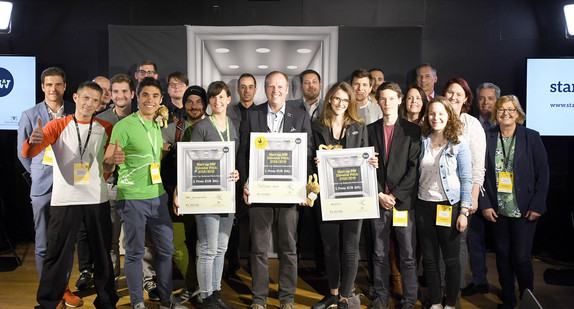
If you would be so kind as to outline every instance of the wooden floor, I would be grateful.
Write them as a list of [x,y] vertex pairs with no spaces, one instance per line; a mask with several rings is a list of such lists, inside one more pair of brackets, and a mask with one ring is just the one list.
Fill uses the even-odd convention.
[[[38,281],[34,258],[34,249],[33,244],[17,246],[17,252],[22,260],[22,265],[14,270],[0,272],[0,308],[33,308],[36,304],[35,298]],[[543,273],[548,268],[557,268],[536,259],[534,263],[535,279],[535,296],[545,309],[574,308],[574,287],[556,286],[546,284],[543,279]],[[314,261],[300,261],[297,293],[295,297],[295,305],[297,309],[310,307],[322,298],[321,294],[327,292],[327,286],[326,277],[319,278],[313,275]],[[251,278],[243,267],[238,273],[238,278],[225,281],[222,288],[223,297],[232,305],[238,308],[248,308],[251,303],[251,296],[250,292]],[[500,301],[496,295],[500,288],[496,272],[494,254],[489,253],[487,258],[490,271],[488,277],[491,286],[489,294],[462,298],[461,306],[466,309],[481,308],[495,308]],[[270,297],[268,301],[268,308],[278,307],[277,290],[277,276],[278,262],[275,258],[270,263],[271,276]],[[119,283],[118,294],[120,298],[117,308],[130,308],[128,292],[125,277],[121,276]],[[356,291],[366,294],[368,289],[366,282],[366,263],[361,262],[356,282]],[[84,298],[85,303],[82,308],[94,308],[92,303],[95,298],[94,288],[76,294]],[[70,281],[71,290],[75,291],[74,285],[79,275],[77,268],[77,259],[74,259],[75,265]],[[149,309],[158,308],[159,304],[155,302],[145,301]],[[361,297],[361,307],[365,309],[370,301],[365,297]],[[180,289],[183,285],[183,280],[174,280],[174,288]],[[10,261],[10,256],[7,252],[0,259],[4,261]],[[421,308],[422,305],[419,300],[415,308]],[[187,303],[188,308],[193,308],[191,304]],[[241,260],[245,267],[246,260]],[[471,278],[468,271],[467,278]]]

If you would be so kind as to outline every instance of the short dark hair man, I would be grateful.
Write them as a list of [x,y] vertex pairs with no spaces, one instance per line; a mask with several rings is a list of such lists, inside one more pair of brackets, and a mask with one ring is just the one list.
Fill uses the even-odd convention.
[[300,83],[300,87],[303,93],[303,98],[295,100],[288,101],[288,104],[293,104],[297,105],[306,110],[309,115],[311,121],[312,121],[318,118],[322,115],[323,105],[324,104],[323,99],[320,98],[320,94],[322,87],[321,77],[320,77],[319,73],[312,69],[308,69],[299,74]]
[[370,95],[372,100],[376,102],[376,93],[379,86],[384,82],[385,82],[385,78],[383,70],[379,68],[371,68],[369,71],[372,77],[373,81],[373,86]]
[[[377,173],[379,203],[381,207],[380,217],[372,220],[373,243],[373,284],[375,300],[368,307],[373,309],[388,308],[388,301],[390,294],[389,276],[390,272],[388,251],[390,247],[390,232],[393,228],[400,249],[402,283],[403,291],[402,308],[413,308],[417,300],[417,293],[418,285],[416,271],[416,245],[414,203],[416,199],[418,166],[421,144],[420,138],[421,132],[418,126],[400,117],[397,111],[403,96],[400,87],[395,82],[384,82],[377,91],[378,104],[383,112],[383,118],[368,126],[369,144],[374,146],[380,157]],[[401,216],[395,216],[395,211],[402,211],[406,220],[406,226],[393,226],[393,222]]]
[[383,116],[381,109],[377,104],[373,102],[369,95],[373,85],[373,80],[371,74],[367,71],[363,69],[356,69],[351,75],[351,85],[354,91],[357,103],[359,116],[364,120],[367,125],[374,122]]
[[160,125],[154,121],[154,116],[163,99],[160,82],[151,77],[146,77],[139,82],[137,89],[137,94],[139,105],[139,110],[118,122],[114,127],[111,139],[115,145],[106,151],[105,160],[119,165],[118,182],[117,211],[122,219],[125,238],[124,247],[126,252],[124,269],[128,283],[131,305],[137,309],[144,308],[142,276],[142,259],[144,255],[144,241],[147,226],[151,235],[156,254],[156,267],[159,297],[161,302],[160,308],[184,308],[186,307],[171,301],[172,285],[172,255],[174,250],[173,241],[173,231],[167,205],[167,195],[162,184],[159,170],[163,146]]
[[[257,309],[265,309],[269,287],[269,279],[267,253],[269,247],[271,229],[276,217],[279,239],[279,253],[280,265],[279,279],[281,283],[279,287],[279,298],[281,309],[293,308],[297,282],[297,255],[296,242],[298,214],[296,204],[278,204],[273,205],[261,204],[256,204],[249,207],[249,211],[251,238],[251,258],[253,303],[252,308]],[[310,168],[312,164],[312,139],[311,124],[307,113],[297,106],[285,104],[289,84],[287,76],[283,73],[278,71],[273,71],[265,77],[265,91],[268,101],[247,111],[245,120],[241,123],[240,134],[241,143],[238,152],[237,165],[243,184],[249,175],[250,132],[302,132],[307,133],[308,149],[307,167]],[[244,195],[246,203],[249,192],[245,186]]]
[[168,74],[167,79],[167,92],[170,98],[170,100],[165,103],[170,113],[170,115],[176,123],[184,118],[185,118],[186,114],[184,106],[184,102],[182,102],[183,95],[189,84],[189,80],[187,76],[182,72],[176,71]]
[[96,76],[92,81],[96,83],[102,88],[103,92],[100,106],[98,108],[95,113],[99,113],[102,112],[108,108],[111,102],[110,87],[110,81],[107,77],[103,76]]
[[248,109],[254,106],[254,97],[257,91],[257,85],[255,77],[249,73],[242,73],[238,79],[237,84],[237,92],[239,96],[239,102],[236,104],[227,107],[227,115],[232,121],[235,129],[239,131],[240,124],[243,119],[245,119],[245,114]]
[[108,173],[114,170],[114,164],[103,162],[104,153],[109,141],[112,127],[110,123],[94,118],[94,113],[99,106],[103,90],[94,82],[81,83],[73,97],[77,107],[73,115],[51,121],[43,128],[41,118],[37,119],[38,125],[22,146],[22,155],[28,159],[40,154],[48,145],[52,145],[54,154],[53,193],[51,201],[49,226],[46,235],[59,235],[48,242],[44,266],[37,293],[38,308],[55,308],[59,305],[64,307],[62,298],[67,288],[68,277],[66,273],[70,259],[74,253],[76,238],[81,225],[85,223],[88,234],[88,241],[94,250],[95,278],[98,296],[93,304],[100,308],[114,308],[118,300],[116,293],[111,260],[109,256],[111,231],[110,210],[104,177],[104,172]]
[[435,83],[438,81],[437,72],[436,68],[428,63],[424,63],[417,66],[416,71],[416,81],[418,86],[423,89],[426,95],[429,102],[436,96],[434,88]]

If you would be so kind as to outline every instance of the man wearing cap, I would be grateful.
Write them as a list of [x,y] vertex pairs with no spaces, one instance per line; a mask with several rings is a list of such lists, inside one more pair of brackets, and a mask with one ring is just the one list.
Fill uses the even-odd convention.
[[[164,159],[162,161],[162,167],[161,171],[163,183],[168,196],[168,208],[173,204],[173,194],[177,184],[177,142],[182,141],[189,141],[194,127],[196,123],[205,118],[205,113],[207,105],[206,92],[202,87],[195,85],[186,89],[182,97],[183,106],[187,116],[175,122],[170,123],[167,128],[162,130]],[[180,293],[176,295],[176,301],[182,303],[194,296],[199,295],[195,263],[195,254],[196,230],[194,216],[176,216],[171,210],[170,212],[174,234],[174,243],[175,251],[173,255],[173,259],[174,263],[181,273],[185,281],[185,287]]]

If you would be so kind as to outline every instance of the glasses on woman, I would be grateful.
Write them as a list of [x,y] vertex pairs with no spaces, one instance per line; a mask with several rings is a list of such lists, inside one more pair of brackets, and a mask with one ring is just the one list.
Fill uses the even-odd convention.
[[497,109],[497,111],[499,114],[504,114],[506,112],[510,115],[515,113],[518,110],[515,108],[507,108],[509,109],[504,108],[501,108]]
[[349,101],[348,99],[343,99],[339,97],[333,96],[335,97],[332,97],[333,102],[337,104],[341,103],[341,102],[348,105]]

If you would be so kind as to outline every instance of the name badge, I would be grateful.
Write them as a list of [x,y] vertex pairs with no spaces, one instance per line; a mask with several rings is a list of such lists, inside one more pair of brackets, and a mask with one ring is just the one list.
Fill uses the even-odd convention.
[[392,225],[396,227],[407,227],[408,225],[408,211],[399,211],[395,208],[393,206],[393,223]]
[[74,185],[84,185],[89,184],[89,163],[78,163],[74,164]]
[[498,191],[501,192],[508,193],[512,193],[513,185],[513,173],[511,172],[499,172],[498,187]]
[[53,166],[54,154],[50,144],[48,145],[45,150],[42,162],[42,164],[46,165]]
[[437,226],[450,227],[451,227],[452,215],[452,206],[442,205],[437,205],[436,224]]
[[153,184],[157,184],[162,183],[160,172],[160,164],[158,163],[152,163],[150,166],[150,171],[151,179]]

